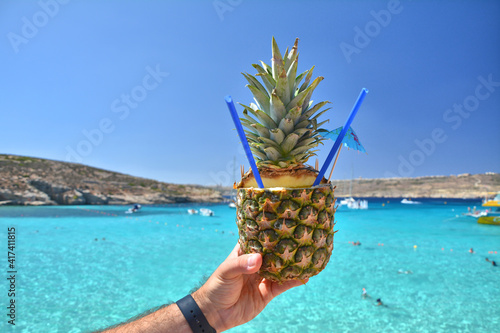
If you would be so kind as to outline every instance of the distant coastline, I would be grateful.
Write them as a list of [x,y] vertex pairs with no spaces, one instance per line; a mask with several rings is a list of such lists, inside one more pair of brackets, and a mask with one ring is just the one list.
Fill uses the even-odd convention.
[[[335,196],[339,198],[347,197],[364,198],[390,198],[394,199],[411,198],[457,199],[477,199],[484,198],[487,193],[500,191],[500,174],[496,173],[488,173],[484,174],[466,174],[447,176],[432,176],[408,178],[390,178],[364,179],[360,178],[351,180],[332,180],[332,183],[335,187]],[[231,190],[230,187],[218,188],[225,195],[229,195]]]
[[[500,174],[496,173],[488,173],[484,174],[466,174],[447,176],[433,176],[409,178],[361,179],[356,179],[352,181],[352,197],[365,197],[384,198],[388,197],[397,198],[444,198],[471,199],[484,198],[487,193],[500,191]],[[349,196],[350,180],[331,180],[336,187],[335,195],[340,197]]]
[[132,176],[78,164],[30,157],[11,155],[0,155],[0,205],[102,205],[161,204],[200,202],[211,202],[215,203],[224,201],[220,191],[203,186],[170,184],[149,179]]
[[[77,164],[23,156],[0,154],[0,205],[127,205],[136,203],[143,204],[200,203],[221,203],[226,201],[225,197],[232,195],[231,187],[207,187],[195,185],[187,185],[171,184]],[[331,180],[336,187],[335,197],[346,197],[351,195],[356,198],[437,198],[474,199],[483,198],[487,192],[500,191],[500,173],[489,173],[485,174],[465,174],[454,176],[436,176],[409,178],[367,179],[352,179],[352,190],[350,194],[351,180]]]

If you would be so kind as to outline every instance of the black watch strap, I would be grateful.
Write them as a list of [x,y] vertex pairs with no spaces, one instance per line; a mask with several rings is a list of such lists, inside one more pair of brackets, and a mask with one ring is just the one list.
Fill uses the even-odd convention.
[[194,333],[216,333],[216,330],[212,327],[211,327],[206,318],[197,304],[191,295],[188,295],[176,302],[177,305],[187,321],[193,332]]

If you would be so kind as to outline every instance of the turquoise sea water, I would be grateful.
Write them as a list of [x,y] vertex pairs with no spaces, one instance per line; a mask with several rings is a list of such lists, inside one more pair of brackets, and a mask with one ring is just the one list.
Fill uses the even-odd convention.
[[[214,217],[190,216],[186,209],[204,206],[145,206],[140,213],[131,215],[123,213],[129,207],[109,206],[29,207],[0,207],[0,245],[3,253],[0,284],[1,332],[88,332],[123,321],[153,307],[180,299],[215,269],[225,258],[237,242],[237,229],[234,222],[235,210],[223,205],[209,206],[215,213]],[[278,297],[253,321],[229,332],[500,332],[500,267],[494,267],[485,260],[485,256],[500,263],[500,255],[490,251],[500,251],[500,226],[477,225],[475,219],[460,216],[468,207],[479,203],[430,202],[420,205],[401,205],[394,200],[382,207],[382,201],[370,201],[370,209],[365,211],[337,210],[336,219],[335,249],[327,268],[306,285],[294,289]],[[16,228],[16,327],[7,324],[8,289],[7,272],[7,227]],[[381,298],[387,307],[374,306],[376,298]],[[371,298],[361,299],[362,287],[366,289]],[[352,246],[347,242],[360,240],[362,246]],[[411,270],[413,274],[398,274],[398,270]],[[476,253],[468,253],[471,246]]]

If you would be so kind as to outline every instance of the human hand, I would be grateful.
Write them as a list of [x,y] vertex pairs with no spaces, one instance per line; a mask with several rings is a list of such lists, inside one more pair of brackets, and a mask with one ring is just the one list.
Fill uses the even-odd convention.
[[211,326],[215,328],[218,333],[250,321],[258,315],[274,297],[292,288],[307,283],[308,279],[301,281],[295,280],[285,282],[281,284],[264,279],[257,273],[262,264],[262,254],[243,254],[238,243],[229,256],[216,270],[203,286],[192,295],[204,314]]

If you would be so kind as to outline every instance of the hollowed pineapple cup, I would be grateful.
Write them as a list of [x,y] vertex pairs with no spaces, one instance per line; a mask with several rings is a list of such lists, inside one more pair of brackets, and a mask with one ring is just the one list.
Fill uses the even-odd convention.
[[239,243],[243,253],[261,253],[263,257],[263,263],[259,273],[263,277],[270,280],[280,282],[291,280],[303,280],[317,274],[325,268],[330,258],[333,249],[335,201],[334,194],[334,187],[329,183],[307,188],[240,188],[237,192],[237,216],[236,221],[239,231]]

